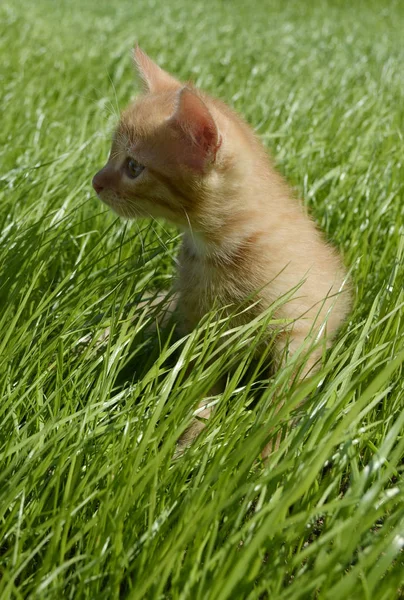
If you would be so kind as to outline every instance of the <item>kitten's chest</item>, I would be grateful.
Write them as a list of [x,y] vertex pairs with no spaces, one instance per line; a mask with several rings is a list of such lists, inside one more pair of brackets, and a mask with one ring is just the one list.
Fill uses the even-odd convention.
[[189,327],[194,327],[201,318],[214,307],[221,307],[241,303],[253,290],[253,286],[249,284],[248,277],[241,277],[237,269],[231,264],[221,263],[217,261],[201,258],[195,255],[189,247],[184,243],[180,251],[178,273],[178,288],[180,300],[180,309]]

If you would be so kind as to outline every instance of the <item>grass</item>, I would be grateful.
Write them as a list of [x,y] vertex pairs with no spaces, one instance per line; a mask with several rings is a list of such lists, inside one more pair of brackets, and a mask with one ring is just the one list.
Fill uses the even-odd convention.
[[[390,599],[403,595],[404,489],[402,481],[404,442],[404,254],[402,48],[403,6],[398,2],[233,2],[169,0],[165,3],[98,0],[22,3],[5,0],[1,5],[0,284],[0,598],[30,598],[283,599]],[[165,223],[120,221],[95,199],[89,180],[105,160],[117,112],[136,92],[129,53],[135,39],[165,67],[185,79],[190,78],[242,111],[271,150],[276,161],[351,268],[356,295],[354,311],[315,378],[289,388],[287,368],[268,381],[263,370],[250,359],[270,313],[244,329],[229,331],[211,315],[186,339],[178,340],[169,332],[149,333],[157,309],[138,301],[171,286],[179,235]],[[172,459],[176,440],[189,422],[198,400],[208,392],[211,381],[230,366],[234,365],[213,417],[198,441],[177,460]],[[281,430],[283,442],[265,467],[258,459],[262,444]],[[281,392],[285,406],[275,414],[272,399]],[[195,369],[186,367],[196,357]]]

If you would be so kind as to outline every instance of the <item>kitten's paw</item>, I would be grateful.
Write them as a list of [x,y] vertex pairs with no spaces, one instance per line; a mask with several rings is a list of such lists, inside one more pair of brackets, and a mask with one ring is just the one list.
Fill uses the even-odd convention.
[[177,442],[175,451],[173,456],[173,460],[183,455],[186,449],[189,448],[194,441],[198,436],[205,426],[205,424],[202,420],[194,419],[191,424],[182,435]]

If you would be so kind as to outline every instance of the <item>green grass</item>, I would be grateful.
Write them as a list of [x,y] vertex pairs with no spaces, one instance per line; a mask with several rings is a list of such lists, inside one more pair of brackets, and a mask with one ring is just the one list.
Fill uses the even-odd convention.
[[[402,481],[404,442],[404,360],[403,44],[404,9],[400,2],[270,2],[169,0],[165,2],[86,0],[19,2],[4,1],[0,7],[1,96],[0,165],[0,599],[19,598],[294,599],[300,598],[389,600],[403,594],[404,490]],[[264,370],[250,359],[269,314],[244,329],[231,331],[210,317],[185,340],[177,340],[169,332],[150,333],[157,310],[138,301],[171,286],[179,235],[167,223],[120,221],[97,200],[89,182],[108,154],[110,134],[118,111],[136,92],[129,53],[135,39],[167,69],[206,88],[243,113],[271,150],[279,166],[351,268],[357,298],[352,315],[329,353],[318,377],[289,389],[287,368],[267,382]],[[234,364],[214,414],[202,436],[180,459],[172,460],[176,439],[190,422],[195,405],[229,364]],[[282,444],[265,467],[257,457],[271,434],[283,433]],[[272,401],[276,393],[286,400],[281,412],[275,413]],[[111,327],[109,339],[101,340],[106,328]]]

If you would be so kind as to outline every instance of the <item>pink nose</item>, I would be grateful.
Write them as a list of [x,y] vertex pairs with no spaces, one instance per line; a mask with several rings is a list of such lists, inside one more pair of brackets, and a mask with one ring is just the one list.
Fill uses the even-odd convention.
[[104,185],[102,185],[101,177],[99,175],[101,174],[97,173],[94,177],[92,181],[92,185],[94,189],[97,194],[101,192],[104,188]]
[[119,171],[112,166],[107,163],[101,170],[97,172],[92,181],[93,187],[97,194],[98,194],[105,189],[112,189],[116,190],[119,186]]

